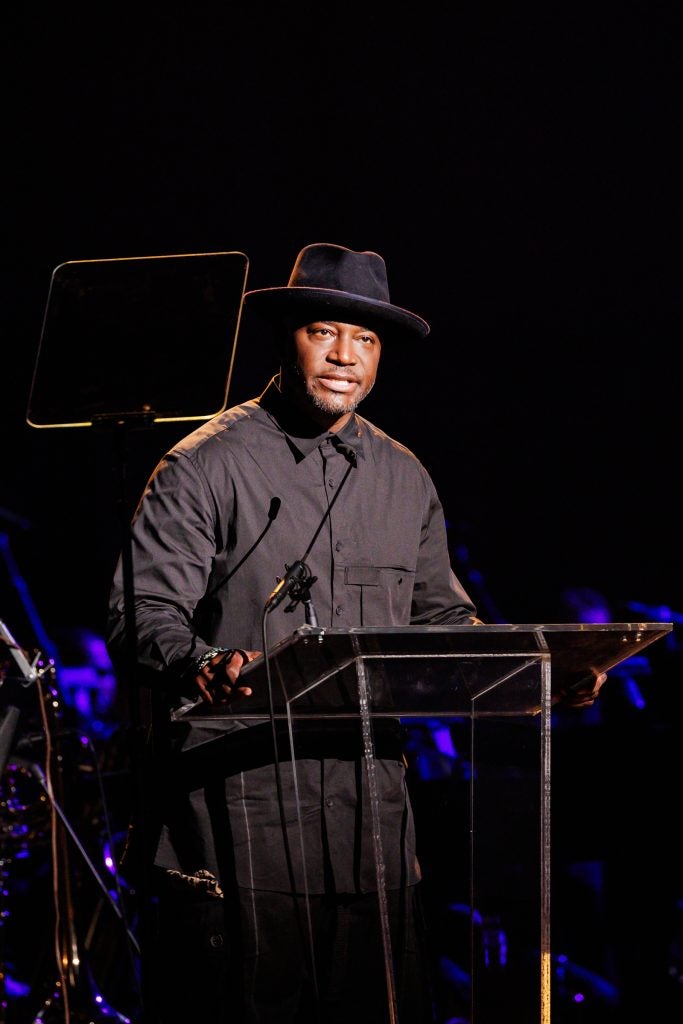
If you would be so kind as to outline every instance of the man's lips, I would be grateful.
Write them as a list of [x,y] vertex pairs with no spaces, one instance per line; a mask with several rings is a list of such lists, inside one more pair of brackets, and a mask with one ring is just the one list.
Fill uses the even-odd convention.
[[329,390],[340,393],[347,392],[357,386],[358,382],[354,379],[347,378],[327,377],[319,377],[318,380],[322,386]]

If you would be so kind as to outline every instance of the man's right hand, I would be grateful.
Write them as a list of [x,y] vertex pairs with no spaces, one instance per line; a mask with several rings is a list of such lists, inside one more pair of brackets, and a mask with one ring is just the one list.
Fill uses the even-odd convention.
[[242,667],[258,656],[261,652],[255,651],[246,651],[239,649],[231,650],[217,653],[200,671],[195,677],[195,683],[199,691],[202,700],[211,705],[219,705],[228,703],[238,698],[251,696],[252,692],[251,687],[240,685],[239,676]]

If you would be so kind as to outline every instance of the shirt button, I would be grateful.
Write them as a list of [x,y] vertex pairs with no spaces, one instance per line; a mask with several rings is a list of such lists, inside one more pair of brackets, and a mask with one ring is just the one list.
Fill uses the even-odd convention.
[[210,936],[209,942],[211,947],[217,949],[222,948],[224,944],[223,936],[220,934],[214,934]]
[[325,801],[326,807],[330,808],[334,806],[334,800],[328,797]]
[[331,489],[332,488],[335,486],[333,478],[328,481],[328,485]]
[[337,551],[341,551],[343,547],[343,543],[341,541],[337,541],[335,544],[335,550]]
[[338,617],[339,616],[343,613],[343,606],[340,605],[335,608],[335,613]]

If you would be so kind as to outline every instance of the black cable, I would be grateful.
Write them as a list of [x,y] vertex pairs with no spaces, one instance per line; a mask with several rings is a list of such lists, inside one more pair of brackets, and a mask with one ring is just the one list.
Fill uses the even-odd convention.
[[[270,721],[273,744],[273,761],[275,773],[277,797],[290,886],[296,915],[300,919],[300,906],[297,896],[297,889],[284,804],[284,795],[279,752],[270,660],[267,654],[268,649],[267,632],[267,620],[269,609],[265,607],[262,619],[262,639],[265,662]],[[315,1004],[317,1009],[320,1000],[317,977],[314,936],[311,915],[302,826],[298,793],[298,787],[295,786],[297,815],[299,830],[303,892],[305,902],[308,943],[312,981],[315,995]],[[294,764],[294,752],[292,748],[291,752],[293,776],[296,780]],[[301,920],[299,926],[301,931]]]
[[[287,572],[266,601],[262,619],[262,647],[264,656],[272,737],[277,796],[290,885],[297,915],[301,912],[296,895],[297,890],[286,819],[274,700],[267,635],[267,619],[269,614],[288,595],[292,599],[285,611],[292,611],[299,601],[304,601],[308,623],[317,625],[317,619],[310,595],[310,587],[318,577],[312,577],[305,563],[347,480],[351,470],[357,466],[357,454],[352,446],[339,442],[334,446],[347,457],[348,466],[334,497],[329,503],[302,557],[287,568]],[[305,857],[305,850],[294,762],[294,749],[291,750],[293,776],[295,781],[297,816],[300,840],[303,884],[310,962],[316,1008],[319,1009],[320,998],[315,960],[315,949]],[[290,744],[294,744],[290,730]]]

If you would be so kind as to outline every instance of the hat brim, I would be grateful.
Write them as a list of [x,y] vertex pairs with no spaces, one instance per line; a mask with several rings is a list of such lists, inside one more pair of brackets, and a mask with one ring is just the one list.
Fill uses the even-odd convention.
[[276,287],[251,291],[244,294],[246,306],[271,321],[276,320],[291,321],[292,316],[304,315],[303,323],[320,316],[325,319],[337,319],[344,316],[344,322],[354,322],[376,331],[380,336],[384,333],[414,339],[427,337],[431,326],[419,316],[392,304],[354,294],[331,289],[300,287]]

